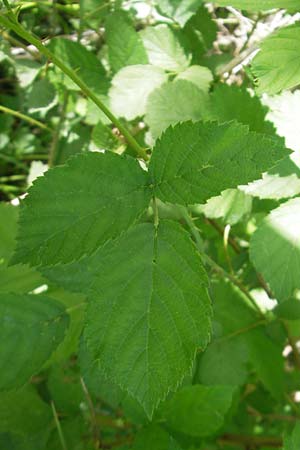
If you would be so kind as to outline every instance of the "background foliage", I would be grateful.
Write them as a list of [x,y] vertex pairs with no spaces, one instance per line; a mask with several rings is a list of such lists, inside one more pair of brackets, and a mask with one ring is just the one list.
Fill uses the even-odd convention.
[[299,114],[300,110],[300,0],[220,0],[214,4],[196,0],[123,1],[87,0],[19,1],[1,2],[0,25],[0,450],[86,450],[90,449],[151,450],[272,450],[300,450],[300,158]]

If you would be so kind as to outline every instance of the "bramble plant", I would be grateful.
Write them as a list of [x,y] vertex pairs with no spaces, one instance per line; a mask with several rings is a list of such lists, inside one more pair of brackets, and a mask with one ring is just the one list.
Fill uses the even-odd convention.
[[215,4],[195,0],[123,1],[88,0],[2,1],[0,16],[0,372],[0,450],[90,450],[94,449],[145,450],[300,450],[300,137],[298,120],[300,112],[300,0],[220,0]]

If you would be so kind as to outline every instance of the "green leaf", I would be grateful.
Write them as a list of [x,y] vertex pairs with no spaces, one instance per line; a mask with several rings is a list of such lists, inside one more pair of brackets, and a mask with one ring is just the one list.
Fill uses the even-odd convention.
[[210,198],[205,205],[201,205],[197,206],[197,211],[201,211],[207,217],[211,219],[216,219],[221,218],[224,223],[228,224],[233,225],[240,221],[243,217],[251,212],[252,206],[252,198],[243,192],[238,189],[228,189],[224,191],[219,196]]
[[198,368],[197,381],[206,385],[221,385],[219,384],[238,386],[244,384],[248,376],[247,364],[249,360],[249,353],[247,345],[243,339],[237,337],[233,339],[216,340],[210,344],[204,353],[200,357]]
[[[64,308],[56,301],[45,296],[6,294],[0,294],[0,309],[1,315],[0,340],[1,344],[0,351],[1,370],[0,377],[0,389],[10,389],[22,386],[30,377],[38,372],[64,337],[65,331],[68,325],[69,320]],[[11,358],[13,354],[13,364],[11,364]]]
[[276,316],[283,319],[288,320],[300,320],[300,303],[299,299],[291,298],[279,304],[275,307],[273,311]]
[[261,45],[261,50],[252,61],[251,69],[256,81],[256,89],[259,94],[264,93],[275,94],[285,89],[291,89],[300,83],[300,57],[299,53],[300,33],[300,26],[297,24],[279,30],[278,32],[265,39]]
[[92,137],[92,139],[96,146],[101,149],[112,150],[114,150],[121,146],[121,142],[108,126],[104,125],[101,121],[93,128]]
[[[94,54],[79,43],[64,38],[56,37],[51,40],[49,46],[50,50],[70,68],[74,70],[79,77],[83,80],[88,87],[98,94],[102,94],[106,93],[108,85],[105,73],[105,69],[100,61]],[[77,90],[81,90],[78,86],[66,76],[59,72],[68,89]]]
[[104,246],[101,252],[103,258],[98,267],[98,274],[90,292],[85,331],[85,339],[95,361],[99,360],[106,376],[131,394],[143,406],[150,419],[160,401],[164,399],[169,391],[176,389],[184,377],[191,369],[196,350],[206,346],[209,338],[211,309],[207,289],[207,278],[199,256],[189,237],[177,223],[162,221],[156,231],[152,224],[143,224],[135,226],[117,240]]
[[295,11],[300,8],[300,0],[262,0],[264,1],[258,0],[218,0],[217,3],[220,6],[232,6],[241,9],[255,11],[268,10],[276,8],[287,9]]
[[192,385],[194,386],[185,387],[175,394],[171,400],[167,404],[164,411],[167,425],[170,429],[176,432],[180,432],[190,436],[203,438],[215,434],[222,426],[224,422],[224,417],[231,406],[233,393],[235,388],[230,386],[214,386]]
[[236,120],[241,123],[249,126],[250,131],[255,131],[260,133],[275,134],[274,128],[270,122],[266,121],[266,116],[269,109],[262,105],[258,97],[256,96],[251,96],[249,92],[244,88],[241,88],[235,85],[219,84],[212,93],[210,97],[210,106],[208,114],[208,118],[211,120],[217,120],[220,122],[224,122],[232,120]]
[[109,14],[106,20],[105,33],[106,39],[108,46],[108,53],[110,65],[113,72],[117,72],[122,68],[126,66],[140,64],[148,64],[148,59],[147,54],[140,36],[136,31],[130,18],[125,11],[119,11]]
[[202,2],[202,0],[161,0],[156,5],[160,13],[179,23],[183,27],[193,14],[198,10],[199,6]]
[[143,116],[146,112],[146,106],[149,94],[162,84],[167,81],[168,77],[162,69],[149,65],[132,65],[122,69],[116,74],[112,80],[112,85],[109,93],[111,109],[117,116],[126,118],[127,120],[131,120],[139,116]]
[[15,245],[15,238],[17,227],[18,208],[10,204],[0,203],[0,237],[1,235],[0,244],[0,268],[1,266],[1,261],[4,262],[10,258],[13,252]]
[[44,284],[46,280],[42,277],[40,273],[35,270],[27,265],[19,264],[8,267],[0,265],[0,293],[28,293],[39,287]]
[[286,299],[293,294],[294,290],[300,288],[300,282],[298,270],[300,263],[300,238],[299,233],[300,211],[300,199],[296,198],[288,201],[272,211],[266,218],[253,235],[250,242],[250,257],[257,271],[261,273],[278,299],[282,300]]
[[168,450],[181,450],[181,448],[169,434],[162,428],[159,425],[153,424],[139,431],[137,434],[133,444],[132,450]]
[[192,53],[192,60],[193,64],[201,64],[201,58],[212,46],[217,37],[217,33],[218,29],[216,22],[215,22],[205,6],[200,6],[195,15],[194,14],[186,24],[183,30],[184,36],[186,40],[188,47]]
[[192,65],[182,72],[177,75],[176,80],[182,79],[185,80],[189,81],[193,83],[200,89],[206,92],[208,92],[210,85],[213,80],[213,76],[210,70],[206,67],[198,65]]
[[21,208],[18,242],[13,262],[27,262],[33,265],[51,265],[61,262],[69,262],[91,253],[108,239],[116,237],[136,221],[149,204],[151,193],[147,186],[148,182],[147,173],[142,170],[137,161],[129,157],[122,157],[109,152],[103,154],[87,152],[71,159],[66,166],[58,167],[47,172],[45,176],[37,179],[25,200]]
[[[40,398],[32,386],[29,385],[17,391],[12,391],[0,394],[0,433],[11,433],[13,443],[16,437],[17,445],[12,449],[25,450],[33,450],[31,449],[41,450],[45,448],[45,444],[49,434],[53,418],[50,407]],[[5,450],[10,450],[10,447],[6,447]]]
[[290,156],[285,158],[280,161],[270,170],[266,173],[264,173],[261,179],[250,183],[245,186],[239,186],[239,189],[249,195],[263,199],[279,199],[292,197],[300,193],[300,170],[299,168],[300,164],[299,155],[293,152]]
[[214,122],[198,123],[187,122],[169,128],[156,143],[150,163],[149,172],[154,187],[155,195],[163,201],[181,204],[189,204],[202,203],[211,197],[218,195],[224,190],[256,179],[266,170],[271,167],[288,153],[278,138],[257,134],[253,132],[249,132],[248,127],[234,122],[225,123],[220,125]]
[[293,433],[286,433],[284,439],[284,446],[283,450],[298,450],[298,449],[300,445],[300,424],[298,423],[297,423],[294,428],[292,432]]
[[148,27],[140,32],[148,57],[150,64],[172,72],[179,72],[186,69],[189,65],[190,58],[187,56],[176,35],[169,26],[162,24],[154,27]]
[[176,80],[164,84],[152,92],[149,96],[146,108],[146,112],[145,121],[149,126],[151,134],[154,139],[160,136],[162,132],[166,130],[170,125],[174,125],[179,122],[189,120],[197,121],[205,116],[208,100],[208,95],[197,87],[194,83],[186,80]]
[[27,103],[28,108],[30,112],[34,112],[42,110],[46,110],[50,108],[55,105],[56,92],[54,87],[50,81],[46,78],[42,79],[34,82],[29,93]]

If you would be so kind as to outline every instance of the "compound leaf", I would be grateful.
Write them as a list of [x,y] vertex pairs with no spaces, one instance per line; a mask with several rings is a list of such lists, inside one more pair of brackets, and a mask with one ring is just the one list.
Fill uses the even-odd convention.
[[24,202],[21,208],[18,242],[13,262],[27,262],[33,265],[51,265],[61,262],[66,263],[91,253],[108,239],[116,237],[138,219],[148,205],[151,194],[147,186],[148,181],[146,172],[141,169],[137,161],[129,157],[123,157],[109,152],[101,154],[89,152],[70,159],[66,166],[57,167],[47,172],[45,176],[37,179]]
[[[54,300],[45,296],[9,294],[0,294],[0,320],[1,324],[0,329],[0,360],[1,364],[0,383],[0,389],[10,389],[22,386],[31,376],[38,372],[64,337],[69,320],[64,308],[61,304]],[[13,354],[13,364],[10,362]]]
[[165,398],[168,392],[176,389],[183,378],[191,369],[196,349],[205,348],[209,339],[211,307],[208,295],[206,274],[195,248],[186,232],[177,223],[161,221],[157,230],[150,224],[141,224],[133,227],[118,239],[105,245],[101,252],[103,261],[99,261],[98,274],[90,292],[85,337],[89,349],[108,377],[131,394],[143,407],[150,418],[158,403]]
[[163,201],[181,204],[188,204],[203,203],[211,197],[219,194],[224,190],[253,180],[259,177],[261,173],[273,166],[277,162],[289,153],[283,146],[280,139],[259,134],[253,132],[249,132],[248,127],[234,122],[229,122],[219,125],[214,122],[199,123],[186,122],[167,129],[160,139],[156,142],[150,164],[149,171],[156,195]]

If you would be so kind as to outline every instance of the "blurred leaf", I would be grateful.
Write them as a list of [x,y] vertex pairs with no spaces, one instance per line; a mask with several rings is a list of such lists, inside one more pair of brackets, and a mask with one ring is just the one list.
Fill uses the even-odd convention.
[[171,19],[177,22],[183,27],[189,19],[197,10],[202,1],[203,0],[160,0],[156,6],[161,14],[168,16]]
[[146,28],[140,32],[148,57],[150,64],[161,68],[165,70],[177,73],[183,71],[188,67],[190,59],[186,54],[177,37],[170,27],[164,24]]
[[[69,319],[62,305],[52,299],[45,296],[8,294],[0,294],[1,327],[0,331],[1,337],[0,359],[1,363],[0,384],[0,390],[21,387],[30,377],[38,372],[64,337],[65,331],[68,325]],[[9,363],[12,354],[15,362]]]
[[117,72],[122,68],[126,66],[142,64],[148,64],[148,58],[141,37],[136,31],[133,23],[128,15],[125,11],[118,11],[111,14],[109,14],[106,20],[105,32],[108,48],[108,53],[110,65],[113,72]]

